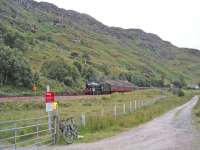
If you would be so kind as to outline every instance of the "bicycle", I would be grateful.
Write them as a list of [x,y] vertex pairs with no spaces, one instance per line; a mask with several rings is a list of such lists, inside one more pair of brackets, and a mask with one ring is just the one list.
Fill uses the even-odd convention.
[[70,117],[65,120],[60,122],[59,123],[59,129],[61,130],[62,136],[64,140],[67,144],[71,144],[75,141],[74,140],[78,139],[78,127],[76,125],[73,117]]

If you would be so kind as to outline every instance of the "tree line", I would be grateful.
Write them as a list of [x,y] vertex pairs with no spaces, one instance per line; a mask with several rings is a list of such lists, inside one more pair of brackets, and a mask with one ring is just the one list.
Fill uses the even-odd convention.
[[[90,65],[84,64],[78,61],[74,61],[73,64],[69,64],[64,61],[64,59],[60,58],[55,59],[44,62],[41,68],[40,73],[35,73],[31,70],[31,66],[28,61],[24,56],[22,52],[17,49],[13,49],[7,46],[1,45],[0,46],[0,85],[11,85],[25,87],[29,87],[33,84],[39,81],[41,75],[42,76],[63,83],[67,86],[72,87],[80,87],[80,81],[92,80],[96,80],[101,77],[98,77],[98,73],[96,69]],[[164,77],[158,78],[146,78],[140,75],[131,72],[127,73],[121,73],[117,76],[110,77],[114,79],[127,80],[135,84],[135,85],[142,86],[146,87],[151,86],[161,87],[165,86],[165,81]],[[184,78],[181,76],[179,80],[171,81],[174,85],[181,88],[186,85]],[[105,74],[110,75],[107,69],[103,75],[104,76]],[[103,67],[105,71],[106,67]]]

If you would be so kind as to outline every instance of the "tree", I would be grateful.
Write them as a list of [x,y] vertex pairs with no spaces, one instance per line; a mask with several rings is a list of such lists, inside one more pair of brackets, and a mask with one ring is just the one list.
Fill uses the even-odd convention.
[[180,82],[182,85],[182,87],[186,86],[186,82],[184,77],[182,76],[180,76]]
[[123,72],[119,74],[119,79],[122,80],[127,80],[127,74]]
[[87,80],[95,80],[96,78],[96,73],[94,68],[88,65],[85,65],[83,69],[82,76]]
[[63,81],[65,77],[66,75],[67,77],[68,66],[64,64],[65,63],[61,60],[54,60],[52,61],[48,61],[44,63],[41,69],[41,71],[43,74],[45,76],[50,79],[53,79],[59,81]]
[[66,76],[64,79],[64,84],[68,86],[72,86],[73,85],[73,81],[72,77]]
[[33,75],[29,64],[28,62],[22,55],[18,50],[3,46],[0,46],[0,81],[1,85],[11,85],[25,87],[30,87],[32,83],[33,79]]
[[68,65],[64,60],[59,58],[60,59],[45,62],[42,66],[41,71],[43,74],[45,76],[50,79],[56,80],[60,82],[63,82],[64,84],[69,86],[76,85],[77,82],[80,78],[80,74],[77,68],[72,65],[73,66]]
[[144,77],[144,76],[137,74],[133,74],[131,77],[131,82],[138,86],[147,87],[151,86],[151,82]]
[[3,43],[11,48],[17,48],[22,51],[24,51],[28,49],[29,47],[27,43],[26,44],[26,39],[23,34],[17,31],[10,29],[9,29],[4,25],[0,23],[0,31],[1,37],[3,41]]
[[73,80],[74,81],[78,81],[79,77],[80,79],[80,74],[78,70],[75,66],[71,65],[73,66],[70,66],[70,72],[69,72]]
[[183,76],[180,76],[179,79],[172,82],[174,85],[175,86],[179,88],[181,88],[185,86],[186,84],[185,80]]
[[103,65],[99,65],[99,68],[105,75],[106,76],[110,75],[110,69],[108,65],[106,64],[101,64]]
[[73,63],[76,68],[78,69],[79,73],[82,73],[83,68],[82,64],[78,61],[74,61]]

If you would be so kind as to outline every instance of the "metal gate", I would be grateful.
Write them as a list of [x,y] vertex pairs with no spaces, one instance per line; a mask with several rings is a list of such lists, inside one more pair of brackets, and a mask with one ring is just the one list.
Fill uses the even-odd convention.
[[53,124],[51,129],[48,128],[48,116],[44,116],[39,118],[25,119],[12,121],[8,121],[0,122],[0,150],[24,150],[41,149],[46,148],[50,145],[55,144],[56,128]]

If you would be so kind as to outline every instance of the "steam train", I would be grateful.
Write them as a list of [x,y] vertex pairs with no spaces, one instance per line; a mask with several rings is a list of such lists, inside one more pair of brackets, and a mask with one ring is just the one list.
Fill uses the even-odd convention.
[[86,83],[85,94],[88,95],[93,95],[110,94],[116,92],[129,92],[135,90],[137,87],[133,84],[127,81],[117,80],[106,80],[108,81],[96,82],[88,82]]

